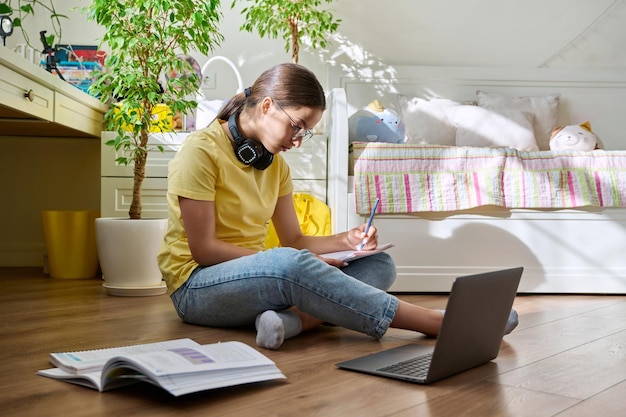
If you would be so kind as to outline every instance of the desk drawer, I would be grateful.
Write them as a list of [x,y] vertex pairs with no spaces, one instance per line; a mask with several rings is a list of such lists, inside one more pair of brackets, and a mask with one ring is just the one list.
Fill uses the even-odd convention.
[[[128,213],[132,199],[133,178],[101,178],[101,217],[128,217]],[[168,209],[166,197],[167,191],[167,178],[145,178],[142,189],[142,218],[167,218],[168,213]]]
[[60,124],[90,135],[96,137],[100,136],[102,128],[103,114],[98,110],[83,104],[63,94],[56,92],[55,95],[54,118],[56,123]]
[[[133,182],[132,178],[127,178],[103,177],[101,180],[101,217],[128,217],[128,212],[132,199],[132,190]],[[142,200],[143,210],[142,217],[147,218],[166,218],[168,211],[166,196],[167,192],[167,178],[145,178],[142,189]],[[294,193],[307,193],[311,194],[322,201],[326,201],[326,184],[325,180],[294,180]]]
[[[167,178],[168,170],[168,163],[174,156],[187,133],[171,132],[173,133],[152,134],[149,142],[153,147],[148,156],[146,168],[146,177],[157,178]],[[119,165],[114,161],[122,155],[122,151],[116,152],[112,147],[105,145],[106,141],[116,138],[116,132],[102,132],[101,137],[101,175],[104,177],[133,177],[133,172],[132,165],[127,166]],[[160,143],[164,148],[163,152],[159,151],[155,146]]]
[[[0,79],[0,92],[2,105],[24,113],[29,116],[49,121],[53,121],[54,117],[54,91],[1,65],[0,67],[4,75]],[[30,94],[30,99],[25,97],[26,94]]]

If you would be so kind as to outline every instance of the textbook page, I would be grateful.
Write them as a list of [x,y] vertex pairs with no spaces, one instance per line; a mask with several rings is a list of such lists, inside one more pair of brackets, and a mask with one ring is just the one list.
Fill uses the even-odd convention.
[[[137,382],[147,382],[161,387],[176,396],[209,389],[268,380],[286,378],[272,360],[246,344],[234,341],[200,345],[190,340],[177,340],[169,346],[176,344],[180,347],[162,349],[164,342],[160,343],[156,350],[109,357],[101,369],[82,373],[73,373],[60,368],[56,368],[37,371],[39,375],[104,391]],[[104,349],[110,353],[116,349]],[[103,355],[102,351],[98,351],[98,355]]]
[[385,251],[395,245],[392,243],[386,243],[382,245],[379,245],[376,249],[367,251],[359,251],[349,250],[334,252],[327,253],[318,255],[321,257],[338,259],[347,262],[362,258]]
[[177,339],[168,341],[109,348],[79,351],[69,352],[59,352],[50,354],[50,362],[55,366],[69,373],[77,374],[100,370],[108,359],[114,356],[129,355],[152,352],[162,351],[172,349],[188,347],[200,346],[198,343],[190,339]]

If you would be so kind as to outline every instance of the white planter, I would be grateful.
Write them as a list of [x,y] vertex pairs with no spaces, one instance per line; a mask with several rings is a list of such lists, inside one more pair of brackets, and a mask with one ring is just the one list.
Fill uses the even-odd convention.
[[126,218],[97,218],[96,223],[96,237],[99,260],[103,275],[105,289],[110,295],[135,296],[156,295],[165,293],[166,289],[156,258],[167,228],[167,219],[149,219],[133,220]]

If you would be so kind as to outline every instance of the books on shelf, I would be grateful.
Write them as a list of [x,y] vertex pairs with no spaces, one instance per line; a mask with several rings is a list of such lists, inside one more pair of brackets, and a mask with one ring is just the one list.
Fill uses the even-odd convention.
[[190,339],[179,339],[169,341],[122,347],[74,352],[52,353],[49,360],[56,368],[37,371],[38,375],[61,380],[99,390],[104,391],[138,382],[148,382],[163,388],[175,396],[206,390],[242,384],[286,378],[273,362],[264,355],[244,343],[233,341],[201,345]]
[[387,243],[385,244],[379,245],[376,249],[372,250],[364,251],[357,251],[349,250],[327,253],[318,255],[321,257],[338,259],[346,262],[350,262],[355,260],[385,251],[395,245],[392,243]]

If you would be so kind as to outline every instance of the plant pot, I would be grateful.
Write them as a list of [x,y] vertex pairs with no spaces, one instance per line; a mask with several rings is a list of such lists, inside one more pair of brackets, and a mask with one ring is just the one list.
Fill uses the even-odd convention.
[[96,246],[94,220],[99,216],[99,211],[82,210],[78,211],[60,210],[47,210],[41,212],[45,240],[46,242],[48,267],[51,278],[92,278],[96,276],[98,271],[98,259]]
[[103,285],[109,294],[123,296],[143,296],[164,294],[166,290],[157,261],[157,255],[165,234],[167,226],[167,219],[146,219],[136,220],[125,218],[97,218],[96,223],[96,235],[98,254],[104,281]]

